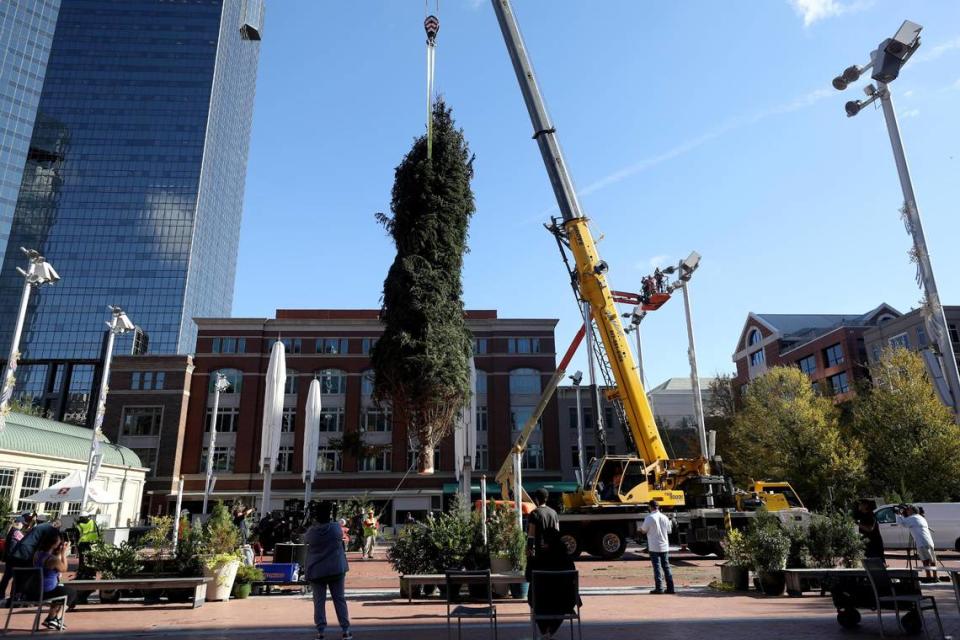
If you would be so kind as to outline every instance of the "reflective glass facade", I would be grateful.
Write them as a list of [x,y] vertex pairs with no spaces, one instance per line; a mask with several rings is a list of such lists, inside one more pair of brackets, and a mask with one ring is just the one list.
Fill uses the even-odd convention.
[[[25,367],[43,371],[22,370],[23,392],[46,397],[56,414],[63,415],[77,387],[88,387],[55,367],[96,364],[101,355],[108,304],[120,305],[149,338],[150,353],[186,353],[193,350],[197,332],[191,318],[230,315],[263,10],[262,0],[62,0],[37,116],[11,231],[10,246],[37,248],[58,270],[63,280],[34,292],[20,346]],[[18,252],[8,252],[0,272],[0,349],[8,349],[22,280],[14,269],[24,263]],[[130,353],[132,338],[128,335],[117,340],[116,353]],[[85,368],[81,378],[96,382]]]
[[60,0],[3,0],[0,4],[0,259],[3,256],[12,223],[24,165],[26,160],[60,4]]

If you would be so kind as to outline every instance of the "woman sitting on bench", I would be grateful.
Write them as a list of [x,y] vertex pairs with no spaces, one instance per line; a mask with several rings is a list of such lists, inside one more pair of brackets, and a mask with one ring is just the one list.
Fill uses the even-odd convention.
[[[51,528],[45,531],[39,540],[33,563],[34,567],[42,569],[42,600],[66,596],[68,607],[72,607],[76,599],[76,592],[60,583],[61,572],[67,571],[67,542],[58,529]],[[42,624],[51,629],[65,629],[63,622],[63,606],[61,602],[51,604],[49,614]]]

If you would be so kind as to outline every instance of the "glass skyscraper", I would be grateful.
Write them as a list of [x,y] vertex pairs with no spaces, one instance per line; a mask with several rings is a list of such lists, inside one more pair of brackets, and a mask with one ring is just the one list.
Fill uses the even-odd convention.
[[60,4],[60,0],[1,0],[0,5],[0,259],[4,253],[13,219],[22,173],[27,156]]
[[[10,247],[36,248],[55,266],[63,280],[34,291],[23,335],[17,393],[31,396],[59,418],[85,423],[102,355],[108,304],[120,305],[147,336],[150,353],[184,353],[193,351],[197,332],[192,317],[227,317],[231,310],[248,149],[263,16],[263,0],[62,0],[26,165],[24,169],[9,240]],[[0,271],[0,349],[8,349],[23,280],[15,271],[24,261],[19,251],[8,251]],[[116,353],[131,352],[132,336],[117,340]]]

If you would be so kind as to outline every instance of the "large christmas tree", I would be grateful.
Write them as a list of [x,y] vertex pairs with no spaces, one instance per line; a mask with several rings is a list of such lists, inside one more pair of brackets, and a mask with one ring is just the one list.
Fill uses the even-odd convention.
[[396,169],[391,204],[392,216],[377,215],[393,239],[398,252],[384,282],[381,316],[385,331],[371,353],[375,374],[375,398],[391,406],[395,419],[407,425],[419,448],[419,470],[425,474],[433,471],[433,449],[452,428],[454,417],[470,398],[469,361],[472,350],[472,335],[465,323],[462,295],[461,271],[466,250],[469,220],[475,209],[470,183],[472,176],[472,158],[462,131],[456,128],[449,109],[441,99],[433,108],[432,157],[428,158],[427,136],[419,137]]

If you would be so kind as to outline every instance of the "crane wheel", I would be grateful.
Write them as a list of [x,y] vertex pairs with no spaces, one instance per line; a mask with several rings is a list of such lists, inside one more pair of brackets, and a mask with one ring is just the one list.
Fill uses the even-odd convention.
[[561,540],[565,547],[566,547],[567,557],[574,560],[580,557],[583,551],[582,546],[577,536],[572,533],[561,533]]
[[850,629],[857,627],[861,620],[861,615],[856,608],[846,608],[838,610],[837,621],[843,628]]
[[627,542],[626,538],[621,531],[610,529],[612,530],[600,531],[597,535],[593,544],[595,554],[606,560],[610,560],[620,558],[624,553],[626,548]]

